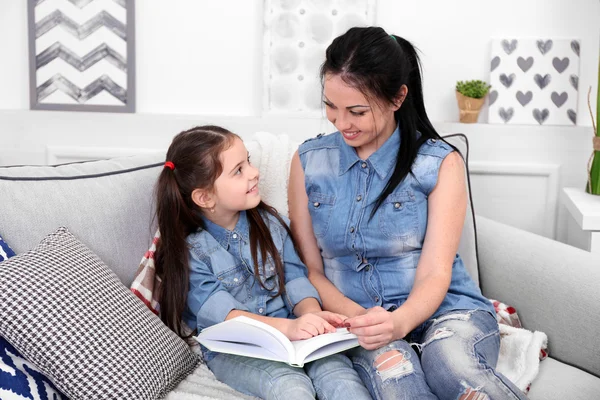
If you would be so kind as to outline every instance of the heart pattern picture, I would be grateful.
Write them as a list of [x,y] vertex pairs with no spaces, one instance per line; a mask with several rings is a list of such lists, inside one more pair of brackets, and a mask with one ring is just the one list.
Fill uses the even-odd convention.
[[580,54],[580,40],[574,39],[533,38],[504,38],[493,39],[490,66],[490,82],[492,89],[488,96],[488,123],[509,124],[552,125],[577,125],[577,118]]

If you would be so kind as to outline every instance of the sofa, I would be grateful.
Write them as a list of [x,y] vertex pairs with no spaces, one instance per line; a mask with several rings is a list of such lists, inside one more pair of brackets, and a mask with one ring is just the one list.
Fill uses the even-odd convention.
[[[460,251],[473,277],[478,280],[484,295],[515,307],[525,328],[547,334],[549,357],[542,361],[528,395],[532,399],[600,399],[600,311],[600,258],[588,252],[469,213],[476,217],[466,220]],[[46,248],[57,241],[46,237],[62,226],[96,257],[93,261],[104,264],[114,273],[118,294],[124,298],[142,257],[148,249],[155,231],[153,216],[153,186],[164,161],[164,150],[156,153],[54,166],[34,166],[0,167],[0,234],[18,255],[27,254],[44,239]],[[6,293],[0,296],[0,331],[16,348],[37,361],[36,365],[54,381],[59,389],[76,397],[90,388],[73,389],[86,374],[71,377],[86,367],[67,373],[46,359],[41,348],[31,350],[22,332],[29,327],[22,323],[35,309],[10,315],[5,302],[16,301]],[[261,171],[261,188],[266,198],[285,213],[285,180],[280,172],[287,173],[289,156],[297,144],[282,135],[278,137],[288,157],[272,154],[281,150],[271,142],[274,136],[258,136],[245,139],[253,161]],[[225,398],[246,397],[211,380],[210,373],[204,370],[202,385],[208,392],[202,393],[202,387],[187,392],[180,387],[188,381],[190,371],[201,368],[177,345],[172,346],[177,354],[170,358],[186,360],[186,368],[180,369],[179,376],[171,376],[167,370],[160,373],[168,382],[148,397],[178,398],[177,393],[195,393],[200,397]],[[158,320],[141,302],[126,301],[145,322],[133,334],[141,334],[148,330],[160,331]],[[105,329],[129,322],[130,314],[124,313],[98,317]],[[103,364],[118,363],[132,355],[123,353],[100,359]],[[3,287],[0,281],[0,289],[18,291],[17,285]],[[88,294],[92,297],[104,289],[101,285]],[[104,384],[105,390],[111,391],[109,377]],[[44,327],[44,340],[53,339]],[[59,264],[53,275],[61,272],[64,265]],[[0,277],[6,264],[0,262]],[[273,196],[274,191],[280,192],[277,201]],[[268,179],[277,172],[279,179]],[[70,291],[69,286],[55,291]],[[52,297],[54,292],[47,292],[44,297]],[[25,259],[19,268],[27,268]],[[112,304],[106,304],[107,310],[113,310]],[[73,300],[73,308],[81,305]],[[70,351],[66,346],[63,353]]]

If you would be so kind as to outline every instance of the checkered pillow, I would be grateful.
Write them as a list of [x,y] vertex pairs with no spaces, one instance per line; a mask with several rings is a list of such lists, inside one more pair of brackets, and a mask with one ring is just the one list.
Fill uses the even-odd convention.
[[33,250],[16,256],[0,264],[0,336],[4,336],[26,358],[36,364],[41,371],[52,379],[58,389],[73,399],[105,398],[150,399],[161,397],[176,386],[197,365],[198,357],[188,349],[187,344],[166,327],[158,318],[123,285],[115,274],[94,254],[65,228],[59,228],[56,232],[49,235]]

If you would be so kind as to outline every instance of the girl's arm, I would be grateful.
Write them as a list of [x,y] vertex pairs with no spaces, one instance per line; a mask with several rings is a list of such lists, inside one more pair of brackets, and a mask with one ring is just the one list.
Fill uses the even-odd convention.
[[304,184],[304,174],[297,150],[291,161],[291,169],[288,190],[288,198],[289,214],[291,222],[290,227],[308,270],[308,277],[319,293],[324,309],[349,316],[360,315],[366,311],[363,307],[346,297],[332,284],[324,274],[321,256],[313,230],[311,217],[308,210],[308,198]]
[[370,309],[366,315],[347,320],[351,327],[350,331],[358,335],[362,346],[368,349],[378,348],[394,340],[401,339],[415,328],[433,315],[444,299],[450,284],[453,264],[457,251],[465,218],[467,201],[466,193],[465,174],[462,159],[458,153],[452,151],[443,161],[440,167],[437,184],[429,195],[428,204],[428,218],[426,234],[421,255],[417,267],[414,285],[407,300],[394,312],[389,312],[380,307]]
[[[242,315],[259,321],[269,325],[277,329],[285,335],[291,340],[298,340],[307,339],[324,333],[335,332],[337,329],[328,322],[317,313],[308,312],[296,319],[292,319],[272,317],[258,315],[250,312],[239,310],[231,310],[225,319],[228,320]],[[314,300],[316,302],[315,298],[308,298],[304,300]],[[303,300],[298,306],[302,304]]]

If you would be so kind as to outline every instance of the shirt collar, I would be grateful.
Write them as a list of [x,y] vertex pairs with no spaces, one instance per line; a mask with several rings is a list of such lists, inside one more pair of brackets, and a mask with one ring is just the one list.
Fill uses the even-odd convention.
[[[391,171],[395,163],[399,150],[400,140],[400,131],[398,125],[392,134],[379,149],[368,158],[368,161],[372,166],[381,179],[384,179]],[[345,173],[355,164],[361,160],[358,156],[354,148],[343,143],[340,144],[340,164],[339,175],[343,175]],[[339,135],[339,140],[343,142],[342,134]]]
[[244,242],[249,243],[249,226],[247,218],[246,211],[241,211],[235,227],[231,231],[216,224],[204,217],[203,218],[205,229],[214,239],[226,249],[228,249],[233,235],[237,234]]

